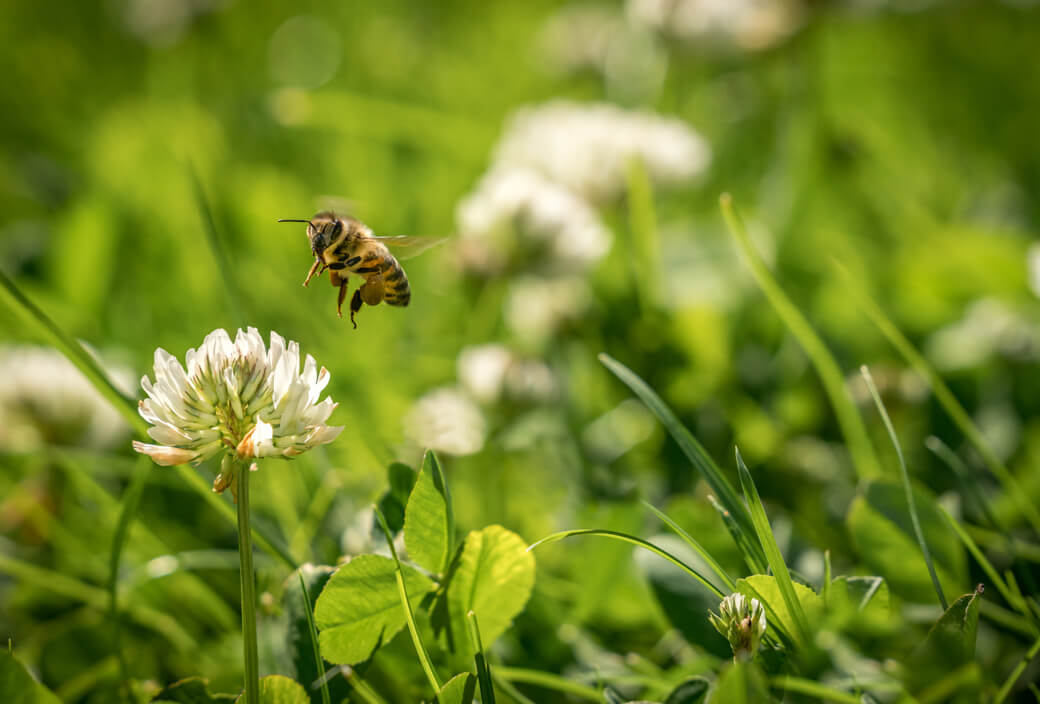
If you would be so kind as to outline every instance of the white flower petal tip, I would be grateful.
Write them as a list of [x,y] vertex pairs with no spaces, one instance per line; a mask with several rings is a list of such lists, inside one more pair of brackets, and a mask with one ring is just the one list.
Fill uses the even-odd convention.
[[301,372],[299,345],[272,332],[268,349],[255,327],[231,336],[222,328],[209,333],[198,348],[187,350],[184,365],[160,348],[155,354],[154,381],[143,377],[142,386],[149,398],[139,402],[139,412],[152,426],[148,434],[160,444],[134,443],[134,450],[150,455],[159,465],[198,463],[222,455],[222,466],[212,488],[219,493],[230,487],[235,493],[234,464],[261,457],[291,457],[333,440],[344,428],[324,425],[335,406],[330,398],[318,400],[330,377],[326,369],[317,374],[315,361],[308,356]]
[[149,455],[155,463],[161,466],[172,466],[182,464],[189,463],[195,458],[195,453],[190,450],[160,445],[147,444],[137,441],[133,441],[132,445],[134,450],[140,453]]

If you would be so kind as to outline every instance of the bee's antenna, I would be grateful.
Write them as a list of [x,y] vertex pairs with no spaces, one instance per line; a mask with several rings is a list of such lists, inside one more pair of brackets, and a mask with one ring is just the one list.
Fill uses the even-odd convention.
[[310,223],[310,220],[300,219],[280,219],[276,221],[280,223],[285,222],[289,222]]

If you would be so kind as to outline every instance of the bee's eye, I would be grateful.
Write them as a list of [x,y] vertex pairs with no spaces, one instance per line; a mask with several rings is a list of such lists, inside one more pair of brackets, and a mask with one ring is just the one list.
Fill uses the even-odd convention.
[[334,236],[338,235],[342,228],[342,224],[339,220],[335,221],[331,231],[331,234]]

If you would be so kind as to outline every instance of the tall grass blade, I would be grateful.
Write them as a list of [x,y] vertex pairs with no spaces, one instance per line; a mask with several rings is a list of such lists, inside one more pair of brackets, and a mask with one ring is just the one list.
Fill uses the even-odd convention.
[[374,504],[372,507],[384,534],[396,567],[395,576],[409,631],[415,648],[427,678],[435,694],[441,690],[441,684],[434,669],[428,652],[418,631],[405,584],[400,560],[395,547],[392,533],[381,510]]
[[121,616],[118,606],[118,578],[122,554],[132,521],[136,514],[147,481],[150,462],[143,457],[139,456],[130,482],[122,497],[119,515],[113,537],[109,560],[109,574],[108,585],[110,618],[113,631],[113,648],[118,658],[122,683],[129,681],[129,669],[122,647],[122,625]]
[[738,547],[751,574],[765,574],[768,568],[765,558],[757,541],[753,536],[743,532],[734,520],[732,514],[710,493],[707,498],[719,515],[724,525]]
[[1009,675],[993,700],[994,704],[1002,704],[1007,697],[1016,682],[1028,665],[1040,650],[1040,638],[1031,647]]
[[864,364],[861,368],[861,373],[866,383],[896,452],[900,469],[900,475],[907,501],[911,520],[915,536],[923,555],[932,583],[944,612],[949,608],[936,572],[930,550],[924,536],[917,511],[905,459],[896,433],[868,368]]
[[773,533],[756,487],[750,474],[737,448],[735,455],[741,484],[758,539],[764,551],[782,598],[796,625],[796,640],[803,645],[809,643],[809,628],[807,618],[795,591],[790,574]]
[[874,478],[880,475],[880,464],[875,454],[864,424],[846,387],[843,374],[835,358],[804,316],[787,296],[754,248],[743,223],[736,211],[729,193],[720,196],[720,206],[730,233],[746,260],[753,276],[767,299],[806,353],[819,375],[833,408],[843,435],[847,443],[855,469],[860,479]]
[[694,538],[677,523],[666,514],[648,502],[644,501],[644,505],[648,508],[706,562],[719,579],[728,592],[736,591],[735,582],[707,550],[700,545]]
[[753,530],[747,510],[740,501],[736,492],[732,485],[696,438],[683,426],[673,412],[653,390],[637,375],[627,367],[606,354],[601,354],[597,357],[609,370],[631,389],[658,419],[680,447],[683,452],[713,490],[722,504],[729,512],[740,530],[750,535]]
[[[314,623],[310,597],[302,571],[297,570],[297,573],[301,591],[304,599],[303,603],[308,625],[308,633],[312,646],[316,668],[319,679],[323,704],[331,704],[331,699],[328,687],[328,681],[325,675],[324,661],[320,654],[318,634]],[[314,685],[308,684],[308,688]]]
[[[27,297],[4,273],[0,270],[0,286],[8,295],[23,316],[47,333],[58,349],[72,362],[127,421],[142,439],[147,439],[148,425],[137,411],[137,402],[123,394],[100,365],[81,343],[70,336]],[[232,524],[237,524],[237,512],[224,500],[195,472],[185,465],[180,465],[173,468],[207,503]],[[262,549],[281,560],[291,569],[296,569],[295,561],[284,546],[261,528],[252,527],[253,538]]]
[[481,693],[481,704],[495,704],[495,695],[490,671],[487,663],[477,617],[474,611],[470,610],[466,615],[468,629],[471,646],[475,653],[475,665]]
[[652,310],[657,304],[656,288],[661,280],[660,271],[660,248],[652,186],[645,164],[640,157],[633,157],[628,164],[627,173],[629,233],[631,254],[628,258],[632,279],[644,314]]
[[1001,520],[995,515],[976,481],[972,478],[970,470],[964,462],[949,446],[936,436],[929,436],[925,441],[925,446],[954,472],[966,495],[970,496],[977,505],[991,527],[1001,532],[1007,531]]
[[187,169],[192,188],[192,192],[198,208],[209,248],[219,271],[226,299],[236,325],[242,327],[245,321],[241,304],[241,298],[235,278],[235,273],[219,235],[214,216],[201,181],[193,164],[189,163]]
[[595,535],[633,544],[646,549],[662,557],[692,576],[722,599],[726,596],[709,580],[692,567],[670,553],[643,539],[622,532],[600,529],[575,529],[558,532],[545,537],[530,545],[526,550],[531,551],[540,546],[562,540],[569,537],[584,535]]
[[866,315],[912,367],[923,376],[940,404],[963,435],[976,450],[986,465],[1001,484],[1004,490],[1037,532],[1040,532],[1040,510],[1007,467],[1001,462],[967,412],[941,377],[854,279],[849,271],[839,263],[834,262],[835,267],[845,280],[847,289]]

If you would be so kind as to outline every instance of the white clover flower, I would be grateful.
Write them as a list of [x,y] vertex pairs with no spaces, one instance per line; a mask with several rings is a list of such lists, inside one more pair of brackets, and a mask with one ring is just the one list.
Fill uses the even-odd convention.
[[600,201],[617,196],[624,191],[629,162],[635,157],[642,160],[652,181],[659,186],[673,186],[687,182],[703,173],[710,161],[710,149],[706,141],[685,122],[644,111],[627,110],[611,104],[582,104],[560,99],[535,107],[522,108],[513,116],[497,148],[496,159],[500,165],[525,166],[534,169],[553,181],[588,199]]
[[631,22],[646,26],[676,39],[704,44],[715,47],[733,46],[747,50],[757,50],[771,47],[798,29],[803,14],[801,4],[796,0],[628,0],[625,11]]
[[151,456],[156,463],[165,466],[186,463],[196,465],[222,453],[222,467],[213,487],[219,493],[232,484],[235,462],[264,457],[292,458],[313,447],[332,441],[344,428],[324,424],[337,405],[328,396],[319,403],[318,398],[330,379],[327,369],[318,370],[314,358],[307,354],[301,374],[299,346],[271,331],[269,350],[255,327],[237,332],[234,342],[223,328],[209,333],[198,350],[188,349],[184,365],[162,348],[156,350],[154,360],[154,384],[146,375],[140,382],[149,399],[139,402],[139,414],[153,426],[147,432],[158,444],[133,443],[134,450]]
[[556,396],[557,383],[552,371],[542,362],[521,358],[508,348],[499,344],[486,344],[462,349],[457,361],[457,375],[461,386],[471,397],[484,404],[494,404],[504,397],[516,401],[545,402]]
[[594,210],[581,198],[533,169],[522,167],[497,166],[484,176],[474,191],[460,202],[456,210],[463,268],[485,274],[497,273],[520,260],[551,270],[571,271],[588,268],[609,251],[612,237]]
[[465,394],[454,388],[444,387],[432,391],[421,397],[407,414],[404,420],[406,435],[418,446],[457,456],[474,454],[483,447],[487,433],[487,424],[479,407]]
[[726,637],[730,644],[736,659],[750,659],[756,653],[767,627],[765,609],[757,599],[750,599],[739,593],[733,593],[723,599],[719,606],[719,615],[709,612],[709,620],[719,633]]
[[541,278],[536,277],[522,277],[510,283],[506,301],[504,315],[507,325],[516,337],[524,342],[539,345],[545,343],[563,326],[582,317],[592,304],[592,294],[584,281],[576,277]]
[[[44,444],[80,445],[100,449],[110,448],[124,440],[131,430],[118,412],[66,357],[54,349],[29,345],[0,347],[0,449],[18,451],[33,450]],[[124,367],[105,364],[106,370],[115,381],[128,387],[132,385],[133,373]]]

